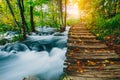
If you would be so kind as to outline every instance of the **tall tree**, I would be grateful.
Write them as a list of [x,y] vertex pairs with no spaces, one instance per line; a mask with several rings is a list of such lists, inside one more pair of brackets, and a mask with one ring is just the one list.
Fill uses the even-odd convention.
[[62,0],[58,0],[59,12],[59,14],[60,18],[59,16],[60,20],[60,26],[61,24],[60,28],[62,32],[66,29],[65,28],[64,25],[65,27],[64,23],[63,12],[63,1]]
[[60,21],[61,26],[63,26],[63,13],[62,4],[62,0],[58,0],[59,11]]
[[31,31],[34,32],[35,32],[34,20],[33,15],[33,6],[30,6],[30,17],[31,27]]
[[21,0],[17,0],[20,13],[22,24],[22,30],[23,38],[26,38],[26,26],[27,28],[25,20],[24,13],[22,5]]
[[65,0],[65,10],[64,21],[64,31],[66,27],[66,23],[67,11],[67,0]]
[[15,15],[12,9],[10,2],[9,1],[11,0],[6,0],[6,2],[10,11],[11,15],[12,14],[14,21],[15,22],[17,27],[20,27],[15,17]]

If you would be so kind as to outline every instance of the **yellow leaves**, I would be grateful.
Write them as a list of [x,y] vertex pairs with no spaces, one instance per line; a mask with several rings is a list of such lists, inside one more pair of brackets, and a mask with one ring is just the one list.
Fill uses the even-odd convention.
[[73,57],[74,57],[74,53],[72,52],[70,52],[70,56]]
[[5,2],[2,0],[0,0],[0,4],[2,7],[5,6]]
[[12,26],[14,22],[12,21],[14,21],[12,16],[10,15],[2,15],[1,21],[5,24]]
[[115,62],[107,60],[103,61],[108,64],[112,64],[110,65],[115,64]]
[[110,64],[114,64],[116,63],[111,61]]
[[77,72],[83,73],[84,71],[80,66],[77,70]]
[[89,52],[87,49],[83,52]]
[[99,35],[101,34],[96,34],[97,37],[101,36]]
[[107,63],[110,61],[106,60],[104,61]]
[[12,0],[9,2],[13,5],[16,3],[14,2],[16,1]]
[[10,15],[2,15],[2,22],[6,24],[12,25],[13,23],[13,17]]
[[107,66],[105,65],[107,64],[103,64],[103,67]]
[[96,65],[96,63],[92,61],[89,61],[88,59],[87,64],[90,65]]
[[103,68],[103,66],[98,66],[98,70],[102,70]]
[[74,68],[72,66],[68,66],[68,70],[70,70]]
[[74,41],[73,44],[76,44],[76,41]]
[[80,61],[77,61],[77,64],[80,64]]

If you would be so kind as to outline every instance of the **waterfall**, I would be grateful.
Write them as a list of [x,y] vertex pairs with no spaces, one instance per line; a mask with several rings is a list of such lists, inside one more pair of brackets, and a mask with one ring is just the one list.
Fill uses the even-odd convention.
[[[40,34],[32,35],[28,36],[26,40],[22,42],[10,43],[9,43],[5,45],[0,47],[0,80],[21,80],[25,77],[32,76],[36,76],[41,80],[59,80],[60,77],[63,73],[63,65],[65,58],[65,54],[67,50],[66,45],[67,39],[67,35],[69,30],[67,27],[67,29],[65,32],[61,33],[57,33],[55,32],[51,34],[51,33],[48,35],[38,35]],[[49,28],[47,34],[51,31],[53,30]]]

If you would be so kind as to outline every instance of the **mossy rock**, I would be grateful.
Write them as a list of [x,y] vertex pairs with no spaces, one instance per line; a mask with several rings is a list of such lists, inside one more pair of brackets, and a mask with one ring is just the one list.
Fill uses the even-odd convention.
[[0,39],[0,45],[4,45],[9,41],[7,39]]

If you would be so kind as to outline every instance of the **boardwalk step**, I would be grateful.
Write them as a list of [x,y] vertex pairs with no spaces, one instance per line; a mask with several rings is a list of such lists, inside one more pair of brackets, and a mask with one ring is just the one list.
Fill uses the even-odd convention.
[[112,55],[116,54],[115,51],[110,51],[112,52],[108,51],[92,51],[94,52],[90,51],[80,51],[82,52],[75,51],[77,52],[73,51],[69,51],[69,49],[66,54],[67,56],[67,54],[76,55],[76,56],[79,55],[109,55],[107,54]]
[[79,42],[80,43],[74,42],[68,42],[67,45],[73,45],[77,46],[81,45],[82,47],[82,45],[93,46],[106,46],[106,44],[101,44],[103,43],[99,44],[101,43],[91,43]]
[[82,27],[78,26],[79,27],[71,27],[71,29],[88,29],[86,27]]
[[93,49],[100,48],[104,48],[102,49],[109,48],[105,45],[95,45],[97,46],[89,45],[75,45],[67,44],[68,47],[72,47],[76,48],[74,47],[81,48],[95,48]]
[[[83,66],[79,66],[80,67],[83,69],[85,70],[83,71],[87,71],[92,70],[97,71],[101,66],[101,70],[111,71],[110,70],[112,71],[115,70],[119,70],[120,72],[120,65],[110,64],[105,63],[101,63],[102,64],[105,64],[103,65],[99,65],[100,63],[99,64],[96,63],[95,65],[90,65],[92,66],[87,65]],[[73,64],[75,63],[72,64],[64,63],[64,65],[68,65],[70,67],[71,65],[72,69],[71,70],[79,68],[78,67],[78,64]],[[64,69],[66,69],[65,67]]]
[[114,50],[110,50],[107,48],[80,48],[80,49],[76,47],[68,47],[68,48],[67,52],[80,53],[91,53],[89,52],[96,53],[102,53],[100,52],[105,53],[103,52],[109,53],[107,52],[111,53],[114,53],[115,51]]
[[95,39],[97,37],[95,36],[75,36],[69,35],[69,38],[76,38],[74,39],[79,38],[88,38],[89,39],[90,38]]
[[78,35],[78,36],[82,35],[83,36],[87,36],[85,35],[89,36],[93,36],[92,35],[91,33],[70,33],[68,35],[72,36],[70,35],[74,36]]
[[89,30],[87,29],[70,29],[70,32],[78,32],[85,31],[89,32]]
[[110,79],[114,79],[117,80],[115,79],[119,80],[120,74],[119,75],[120,72],[117,73],[119,74],[113,73],[113,75],[111,71],[111,73],[109,73],[110,71],[106,73],[104,72],[99,72],[99,70],[97,74],[97,72],[90,73],[86,73],[72,72],[67,73],[71,76],[83,77],[88,78],[106,78],[107,80]]
[[80,42],[93,43],[100,43],[102,41],[96,40],[87,40],[75,39],[70,39],[69,37],[68,42]]
[[76,32],[81,33],[90,33],[90,31],[86,30],[80,30],[82,31],[76,30],[78,31],[69,31],[73,33],[75,32],[76,34]]
[[100,50],[96,49],[88,49],[90,48],[86,49],[82,49],[71,47],[72,48],[68,48],[67,52],[69,53],[72,52],[85,53],[91,53],[89,52],[94,53],[115,53],[115,51],[113,50],[109,50],[108,48],[106,49],[98,49]]
[[116,55],[117,57],[118,55],[117,56],[116,53],[101,53],[103,52],[99,53],[94,53],[90,52],[88,53],[74,53],[76,54],[70,53],[65,54],[68,56],[75,56],[79,57],[84,56],[108,56],[108,55],[109,54],[109,56],[115,56]]
[[[70,72],[70,73],[74,72],[74,74],[77,73],[83,74],[86,73],[91,74],[95,74],[99,72],[96,70],[99,70],[99,65],[97,68],[88,70],[89,69],[85,68],[87,69],[83,68],[82,69],[84,73],[81,72],[74,69],[78,69],[76,68],[78,67],[75,68],[73,66],[71,70],[66,70]],[[107,73],[108,74],[112,74],[108,72],[110,72],[110,71],[120,75],[120,69],[118,67],[116,70],[116,67],[111,69],[112,68],[106,69],[106,67],[101,67],[104,69],[101,69],[100,74],[104,74],[103,75]],[[74,71],[73,72],[73,70],[74,70]],[[92,73],[92,71],[93,71],[93,72]]]
[[78,34],[78,32],[74,32],[74,33],[73,32],[69,32],[69,35],[73,34],[73,35],[93,35],[93,34],[89,32],[83,33],[79,32]]
[[107,59],[109,59],[107,60],[115,58],[118,59],[120,57],[118,56],[104,56],[106,57],[100,56],[95,56],[97,57],[93,56],[87,56],[75,57],[68,57],[67,55],[67,59],[75,59],[79,60],[86,59],[91,60],[95,60],[104,59],[102,60]]

